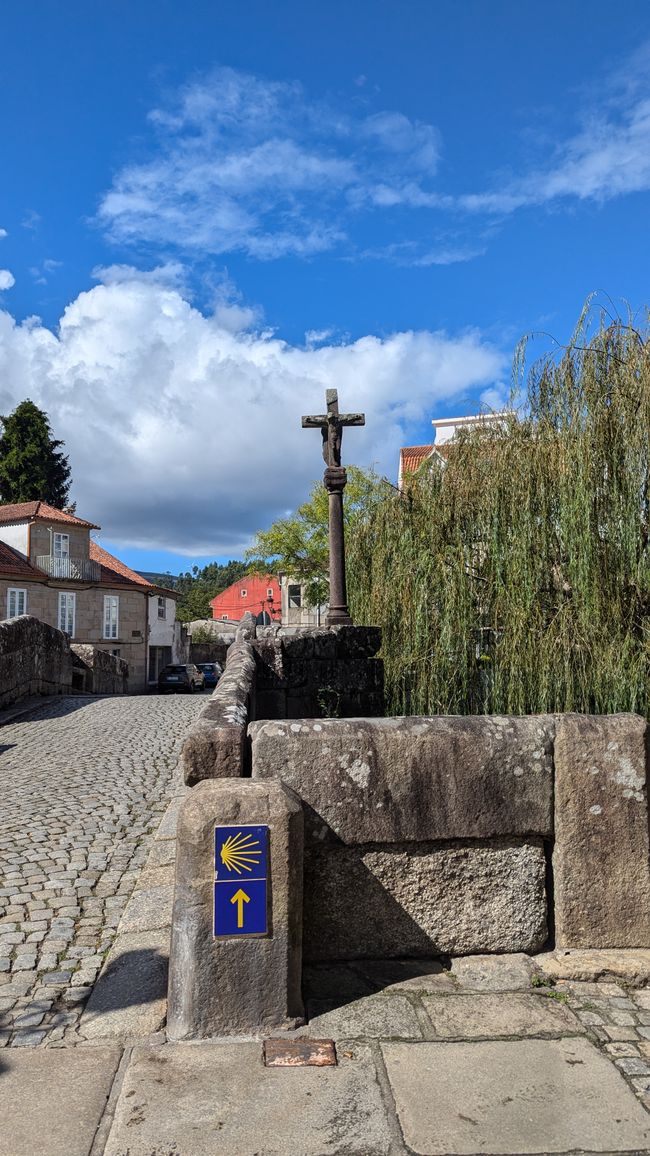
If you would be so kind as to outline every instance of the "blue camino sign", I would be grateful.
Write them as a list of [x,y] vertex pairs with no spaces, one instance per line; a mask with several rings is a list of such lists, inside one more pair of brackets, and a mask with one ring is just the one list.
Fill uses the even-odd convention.
[[269,826],[244,826],[216,826],[215,832],[214,933],[215,937],[263,935],[268,934],[267,893],[268,871]]

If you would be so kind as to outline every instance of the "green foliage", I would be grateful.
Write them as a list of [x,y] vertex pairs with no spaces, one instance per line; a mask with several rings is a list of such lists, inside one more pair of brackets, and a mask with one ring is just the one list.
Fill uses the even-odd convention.
[[247,566],[242,561],[232,560],[225,564],[211,563],[201,569],[197,566],[193,567],[191,572],[182,573],[176,580],[175,588],[181,594],[177,605],[177,617],[181,622],[213,617],[210,605],[211,599],[242,577],[247,571]]
[[0,500],[4,503],[18,503],[41,500],[59,509],[66,505],[70,486],[70,470],[68,459],[59,449],[65,443],[52,437],[48,416],[28,399],[18,405],[12,415],[0,417],[3,427],[3,432],[0,438]]
[[650,569],[649,530],[650,336],[620,323],[604,324],[590,337],[584,314],[570,346],[556,356],[547,356],[530,369],[523,405],[515,390],[504,426],[486,426],[465,432],[449,452],[447,463],[430,459],[408,483],[403,494],[390,496],[373,506],[349,544],[348,577],[351,609],[356,621],[381,624],[390,713],[498,713],[650,711]]
[[[252,546],[246,554],[251,569],[267,570],[284,573],[304,585],[305,604],[314,607],[327,602],[329,585],[328,576],[328,495],[321,481],[313,485],[309,498],[290,517],[279,519],[267,530],[258,532]],[[365,471],[351,465],[347,470],[348,481],[344,494],[344,516],[347,540],[359,520],[381,496],[385,489],[390,487],[372,471]]]

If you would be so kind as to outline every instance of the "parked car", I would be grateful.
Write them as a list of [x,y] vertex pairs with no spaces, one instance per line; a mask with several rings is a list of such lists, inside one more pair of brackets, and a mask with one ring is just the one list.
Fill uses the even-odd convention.
[[158,676],[158,688],[161,693],[177,691],[185,691],[193,694],[196,689],[204,689],[204,674],[193,664],[172,664],[165,666]]
[[220,664],[216,662],[202,663],[197,664],[198,670],[204,674],[204,684],[206,688],[212,688],[216,686],[223,672]]

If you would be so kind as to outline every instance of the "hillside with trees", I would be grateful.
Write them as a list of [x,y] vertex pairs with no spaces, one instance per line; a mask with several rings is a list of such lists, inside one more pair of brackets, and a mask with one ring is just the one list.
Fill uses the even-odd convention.
[[181,594],[177,605],[177,617],[181,622],[213,617],[209,601],[247,573],[248,567],[243,561],[232,560],[224,564],[213,562],[202,568],[193,566],[191,571],[183,573],[174,580],[174,588]]

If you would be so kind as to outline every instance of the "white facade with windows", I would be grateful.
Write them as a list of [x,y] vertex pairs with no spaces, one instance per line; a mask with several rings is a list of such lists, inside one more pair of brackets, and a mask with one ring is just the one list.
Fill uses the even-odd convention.
[[154,591],[149,600],[149,637],[148,660],[148,681],[150,685],[155,684],[160,670],[169,663],[183,663],[189,660],[189,638],[184,625],[176,620],[176,597],[167,592],[161,593]]
[[308,607],[305,603],[304,589],[303,585],[287,575],[281,575],[280,581],[281,595],[281,620],[282,626],[293,626],[302,628],[324,626],[327,609],[327,603],[317,607]]

